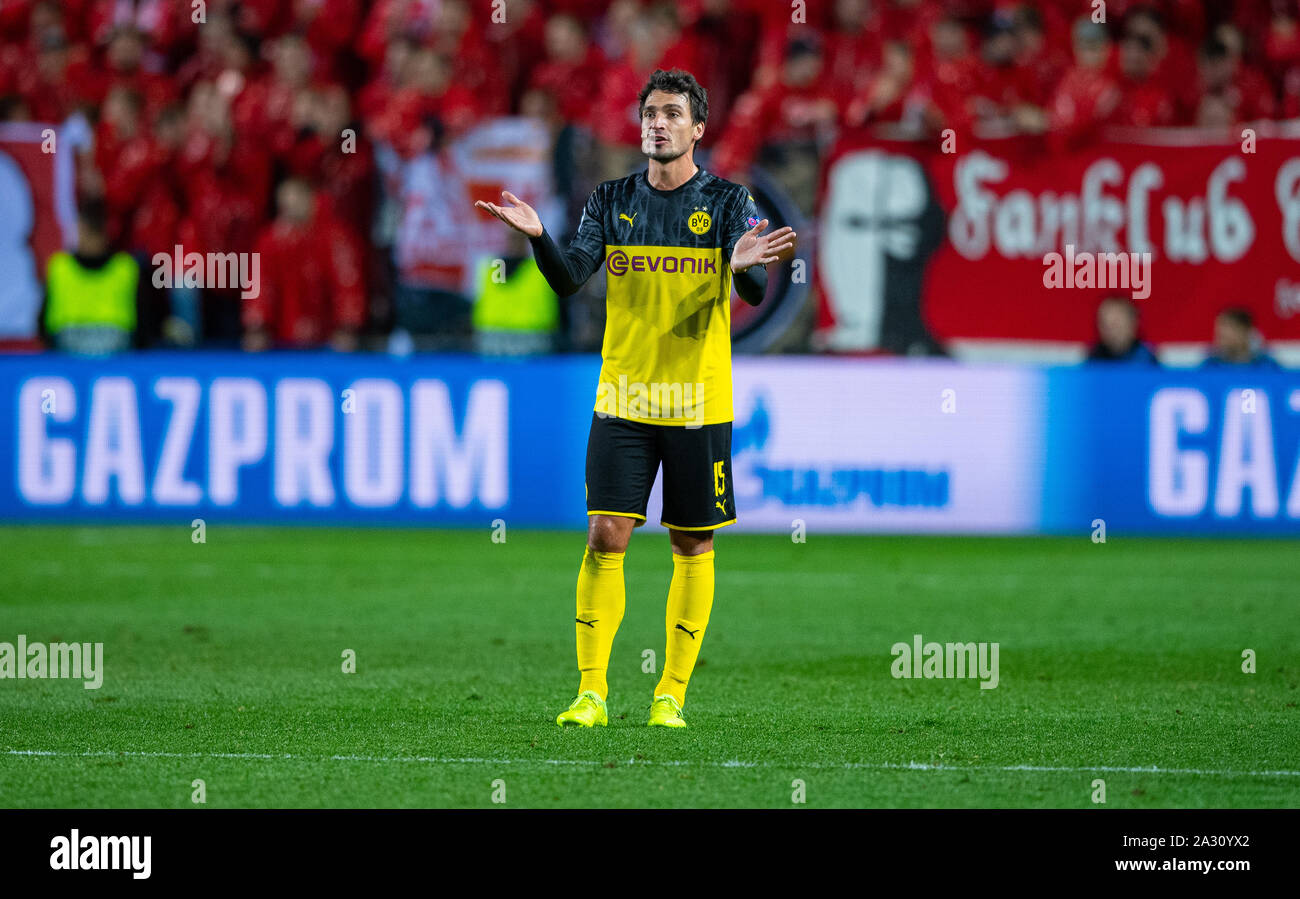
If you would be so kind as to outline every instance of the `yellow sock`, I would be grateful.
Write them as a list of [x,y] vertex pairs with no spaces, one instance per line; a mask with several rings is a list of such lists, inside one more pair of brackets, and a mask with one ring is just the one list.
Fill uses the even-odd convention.
[[594,551],[588,547],[584,556],[577,583],[577,613],[575,623],[577,656],[581,677],[579,692],[593,690],[604,699],[608,696],[607,671],[613,640],[625,611],[625,592],[623,570],[624,553]]
[[689,557],[673,553],[674,571],[668,595],[666,618],[667,637],[665,661],[662,676],[655,690],[655,695],[671,694],[680,704],[684,704],[686,688],[695,665],[710,615],[714,594],[714,552],[710,551]]

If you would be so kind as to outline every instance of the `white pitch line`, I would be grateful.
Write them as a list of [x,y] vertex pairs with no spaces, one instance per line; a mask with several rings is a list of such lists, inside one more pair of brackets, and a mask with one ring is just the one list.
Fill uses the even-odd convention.
[[[905,770],[909,771],[986,772],[1087,773],[1093,772],[1240,777],[1300,777],[1300,770],[1242,771],[1227,769],[1168,768],[1156,766],[1053,766],[1031,765],[985,766],[948,765],[941,763],[840,763],[798,762],[778,763],[735,760],[723,761],[705,761],[629,759],[615,764],[632,766],[810,769],[839,770]],[[329,755],[324,756],[248,753],[187,753],[132,751],[112,751],[74,752],[11,749],[2,751],[6,756],[69,758],[114,758],[123,757],[153,759],[274,760],[306,762],[347,761],[386,764],[456,764],[609,767],[610,762],[587,759],[579,760],[551,759],[514,759],[473,757]]]

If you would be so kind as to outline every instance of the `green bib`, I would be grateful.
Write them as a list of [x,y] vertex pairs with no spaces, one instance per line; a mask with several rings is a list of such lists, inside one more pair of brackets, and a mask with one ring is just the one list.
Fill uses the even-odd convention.
[[136,327],[136,297],[139,274],[138,264],[129,255],[120,252],[113,255],[105,266],[98,269],[85,268],[69,253],[60,250],[50,257],[47,268],[47,294],[46,325],[52,335],[71,327],[104,326],[130,332]]
[[531,257],[523,260],[502,284],[493,279],[494,265],[486,262],[480,265],[478,298],[473,307],[472,318],[475,330],[547,333],[557,329],[559,317],[558,298],[550,288],[534,261]]

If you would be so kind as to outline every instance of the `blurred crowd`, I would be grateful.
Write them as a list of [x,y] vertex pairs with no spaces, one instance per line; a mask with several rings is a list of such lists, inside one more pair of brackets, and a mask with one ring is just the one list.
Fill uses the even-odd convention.
[[[0,121],[85,122],[88,139],[77,144],[78,246],[49,261],[69,289],[120,291],[111,319],[133,346],[335,347],[488,346],[493,332],[508,345],[512,324],[491,312],[511,308],[502,295],[515,282],[533,298],[521,345],[532,350],[598,347],[600,330],[540,286],[525,243],[513,243],[504,279],[481,279],[489,299],[452,290],[404,290],[394,262],[394,226],[401,202],[382,160],[412,160],[496,116],[527,115],[546,122],[555,155],[555,184],[568,208],[577,210],[594,184],[642,165],[636,95],[656,67],[691,70],[709,91],[710,115],[703,145],[709,169],[740,181],[754,163],[772,172],[806,214],[813,210],[820,160],[843,128],[890,124],[914,133],[1042,133],[1065,143],[1086,142],[1105,125],[1222,127],[1300,115],[1300,0],[1003,3],[992,0],[808,0],[805,16],[771,0],[210,0],[8,0],[0,4]],[[261,253],[262,291],[252,300],[235,288],[154,287],[149,259],[178,245],[198,253]],[[48,296],[36,339],[55,342],[70,313]]]
[[[1141,336],[1140,310],[1130,299],[1121,295],[1108,297],[1102,300],[1096,311],[1096,339],[1085,360],[1090,363],[1128,363],[1140,366],[1153,366],[1161,363],[1156,352]],[[1263,339],[1255,325],[1254,318],[1249,309],[1229,305],[1215,316],[1209,351],[1200,364],[1204,368],[1252,368],[1275,369],[1280,367],[1278,361],[1265,350]]]

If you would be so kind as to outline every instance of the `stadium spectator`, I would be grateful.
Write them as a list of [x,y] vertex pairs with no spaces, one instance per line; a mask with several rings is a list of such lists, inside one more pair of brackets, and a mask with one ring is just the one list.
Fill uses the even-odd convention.
[[178,65],[174,77],[183,93],[187,95],[197,81],[215,81],[225,68],[229,42],[239,39],[233,20],[219,10],[211,10],[207,21],[200,30],[188,57]]
[[[520,113],[515,106],[525,92],[530,70],[537,60],[536,48],[545,44],[545,26],[549,16],[565,11],[557,6],[544,7],[540,0],[504,0],[504,21],[493,20],[490,28],[482,29],[475,25],[483,36],[490,55],[492,75],[506,88],[510,114]],[[578,14],[578,19],[590,27],[597,17]],[[476,12],[475,23],[481,20]]]
[[[231,22],[240,32],[251,36],[260,41],[282,34],[287,24],[285,16],[286,10],[283,0],[210,0],[207,4],[209,24],[214,15],[230,18]],[[101,0],[101,2],[120,2],[120,0]],[[136,2],[151,2],[151,0],[136,0]]]
[[373,214],[375,161],[370,143],[358,130],[353,119],[349,93],[340,85],[332,84],[301,92],[298,97],[297,128],[294,142],[285,159],[285,165],[289,172],[320,186],[322,198],[337,217],[363,230]]
[[605,55],[611,61],[601,78],[600,90],[593,112],[593,127],[602,144],[602,178],[620,177],[642,165],[645,160],[641,153],[641,125],[636,97],[648,72],[658,68],[686,68],[699,65],[699,49],[694,40],[683,35],[675,6],[670,3],[659,3],[645,9],[633,1],[613,6],[608,17],[604,46]]
[[[872,4],[865,0],[835,0],[832,7],[831,20],[825,34],[824,63],[825,76],[842,102],[864,89],[871,76],[881,66],[882,44],[879,23],[873,15]],[[714,93],[710,92],[711,107]]]
[[1198,127],[1221,130],[1230,129],[1238,120],[1233,106],[1227,97],[1222,94],[1208,93],[1201,97],[1197,111],[1195,123]]
[[362,22],[365,4],[360,0],[293,0],[289,5],[289,31],[301,34],[313,57],[322,66],[324,76],[334,79],[345,76],[346,63],[350,61],[350,45]]
[[1215,319],[1213,343],[1210,354],[1202,364],[1206,367],[1237,366],[1241,367],[1278,368],[1277,362],[1262,349],[1262,339],[1254,327],[1253,318],[1249,310],[1237,306],[1222,310]]
[[60,350],[80,355],[105,355],[123,351],[131,347],[137,323],[137,297],[140,281],[140,266],[128,253],[113,250],[107,235],[105,210],[100,202],[87,202],[82,205],[78,218],[78,240],[75,252],[57,251],[49,259],[46,273],[47,297],[44,317],[45,329],[54,346]]
[[373,139],[385,142],[407,158],[433,150],[434,135],[428,123],[435,118],[448,133],[448,139],[461,135],[480,119],[481,111],[478,101],[469,91],[453,81],[451,64],[447,58],[428,47],[420,47],[413,54],[407,67],[407,83],[395,92],[389,104],[369,122],[369,132]]
[[698,40],[701,70],[697,75],[700,82],[708,85],[711,127],[716,136],[724,133],[736,100],[749,86],[755,69],[762,26],[761,15],[743,0],[701,0],[699,15],[692,28]]
[[163,161],[155,151],[154,140],[144,127],[145,99],[137,89],[124,85],[117,85],[109,90],[102,108],[102,115],[94,136],[94,161],[100,172],[104,173],[104,197],[108,211],[108,237],[115,242],[120,242],[129,230],[129,219],[147,185],[161,174],[159,167]]
[[472,279],[471,256],[474,250],[473,234],[462,226],[454,210],[470,203],[468,189],[452,155],[447,149],[440,120],[433,118],[426,123],[432,141],[429,151],[405,163],[395,188],[398,219],[393,240],[393,264],[395,268],[394,309],[395,327],[389,342],[389,351],[400,354],[411,348],[431,349],[466,348],[471,335],[470,302],[466,294]]
[[465,0],[441,0],[437,27],[432,35],[431,48],[451,62],[451,81],[470,93],[476,100],[479,114],[484,117],[494,117],[510,114],[509,83],[495,61],[493,51],[484,37],[486,29],[474,27],[469,6]]
[[412,40],[405,38],[394,38],[385,48],[382,65],[376,66],[372,77],[357,94],[356,104],[359,117],[368,122],[379,117],[392,100],[397,91],[409,83],[409,68],[410,60],[418,45]]
[[181,50],[197,28],[191,18],[192,8],[190,4],[165,2],[167,0],[64,0],[64,7],[68,14],[67,18],[79,26],[86,22],[89,32],[80,36],[98,44],[106,43],[118,30],[129,29],[139,34],[146,48],[144,62],[150,71],[158,71],[167,57]]
[[1073,65],[1063,76],[1054,93],[1051,110],[1051,125],[1061,143],[1070,146],[1090,139],[1101,124],[1112,117],[1121,99],[1120,87],[1110,72],[1111,42],[1105,27],[1081,16],[1072,28]]
[[969,99],[968,108],[979,123],[998,127],[1004,132],[1015,131],[1038,133],[1047,129],[1047,113],[1037,104],[1041,90],[1035,70],[1018,64],[1019,45],[1016,22],[1010,12],[990,18],[979,53],[982,64],[977,85]]
[[1205,35],[1204,13],[1198,0],[1168,0],[1159,7],[1148,4],[1137,5],[1124,13],[1123,24],[1125,36],[1147,37],[1152,47],[1156,63],[1155,77],[1165,86],[1175,106],[1176,124],[1187,124],[1196,105],[1197,74],[1195,49],[1203,42]]
[[[199,82],[191,92],[185,134],[177,153],[175,168],[185,210],[177,229],[177,239],[187,253],[251,253],[254,240],[266,220],[266,199],[271,189],[273,160],[255,135],[237,133],[232,122],[230,98],[210,82]],[[205,287],[202,294],[202,331],[205,342],[226,345],[236,345],[239,337],[240,303],[239,290]]]
[[108,231],[110,240],[130,252],[148,255],[158,252],[171,252],[176,241],[181,213],[174,167],[183,132],[183,112],[178,106],[170,106],[158,113],[150,130],[143,96],[133,88],[119,85],[109,90],[94,138],[94,163],[103,176],[102,196],[108,211]]
[[971,51],[970,36],[964,23],[954,14],[948,14],[934,21],[929,30],[929,58],[926,77],[921,81],[921,93],[925,101],[923,123],[928,131],[934,133],[950,128],[959,133],[968,133],[977,115],[976,97],[981,77],[980,61]]
[[356,237],[346,225],[336,219],[304,178],[292,177],[281,183],[276,192],[278,215],[256,240],[260,284],[253,285],[257,295],[243,299],[244,348],[255,351],[276,347],[305,348],[330,347],[343,353],[357,349],[358,335],[365,322],[366,297],[361,254]]
[[[1273,88],[1273,82],[1262,68],[1248,59],[1246,40],[1240,29],[1230,22],[1223,22],[1213,30],[1213,37],[1224,45],[1232,62],[1233,87],[1240,92],[1248,116],[1255,119],[1277,117],[1281,111],[1277,95]],[[1284,78],[1280,77],[1275,80],[1280,84],[1284,83]]]
[[643,22],[640,0],[612,0],[604,16],[597,19],[594,24],[593,40],[608,60],[621,60],[635,44],[634,35],[635,26],[638,21]]
[[[1253,122],[1273,117],[1276,111],[1276,102],[1266,82],[1253,70],[1242,66],[1239,47],[1235,50],[1217,35],[1202,46],[1199,58],[1200,102],[1198,113],[1198,124],[1217,124],[1205,121],[1207,102],[1226,108],[1229,125]],[[1227,33],[1234,34],[1235,30],[1228,27]]]
[[1169,126],[1180,123],[1180,111],[1175,97],[1164,80],[1157,73],[1162,58],[1160,54],[1162,45],[1150,30],[1141,26],[1136,26],[1124,35],[1119,48],[1120,100],[1111,119],[1113,123],[1140,127]]
[[841,99],[832,85],[822,78],[824,60],[820,44],[815,40],[797,39],[789,44],[779,80],[768,88],[749,92],[738,100],[726,133],[716,146],[712,160],[714,170],[724,177],[740,178],[755,160],[763,165],[799,205],[806,216],[811,214],[815,197],[821,155],[833,139],[841,114]]
[[384,61],[390,42],[405,38],[418,45],[430,38],[433,34],[437,18],[438,0],[377,0],[370,9],[357,46],[360,56],[368,62],[373,70],[377,70]]
[[[1015,63],[1020,74],[1017,81],[1023,92],[1023,99],[1044,112],[1050,107],[1053,89],[1070,66],[1070,55],[1063,40],[1059,43],[1048,38],[1048,26],[1044,20],[1044,13],[1030,5],[1020,5],[1013,12],[1013,32],[1016,44]],[[1068,35],[1068,25],[1063,16],[1055,16],[1061,31]]]
[[1139,340],[1138,333],[1139,313],[1137,308],[1128,298],[1118,296],[1105,298],[1098,306],[1096,320],[1098,338],[1087,357],[1089,362],[1124,362],[1146,364],[1157,364],[1157,359],[1151,349]]
[[671,69],[675,68],[690,71],[699,71],[703,62],[697,40],[693,33],[683,31],[681,11],[678,4],[669,0],[660,0],[650,4],[645,13],[654,34],[654,44],[661,49],[661,54],[654,68]]
[[902,41],[889,41],[884,45],[881,69],[868,81],[864,89],[850,101],[846,109],[845,122],[850,128],[880,123],[897,123],[905,120],[908,108],[908,99],[913,87],[915,76],[913,53],[908,44]]
[[554,98],[559,116],[568,124],[589,126],[592,109],[591,100],[592,85],[599,83],[606,64],[601,52],[590,43],[580,21],[572,16],[560,14],[551,17],[546,23],[545,58],[532,69],[528,84],[529,90],[543,92]]
[[[154,121],[143,163],[150,173],[134,197],[134,208],[128,215],[124,243],[132,252],[142,252],[148,255],[171,250],[176,242],[183,211],[181,205],[181,188],[177,183],[175,167],[178,152],[185,133],[185,110],[177,104],[163,109]],[[110,204],[114,201],[112,191],[117,190],[118,202],[124,203],[128,195],[125,187],[113,187],[117,177],[117,172],[111,172],[106,179]]]
[[606,166],[605,177],[618,177],[634,169],[641,159],[641,126],[635,97],[644,79],[644,73],[653,70],[664,49],[658,42],[663,33],[655,29],[649,17],[638,11],[635,4],[628,4],[635,12],[628,21],[616,20],[609,24],[624,30],[626,35],[616,42],[623,45],[617,56],[605,50],[610,63],[601,80],[600,89],[593,112],[593,128],[614,161]]
[[1285,4],[1277,4],[1267,27],[1267,36],[1264,42],[1264,63],[1272,76],[1272,80],[1282,88],[1281,109],[1282,116],[1288,118],[1300,117],[1300,21],[1300,8],[1287,9]]
[[83,46],[70,44],[62,26],[56,22],[33,32],[31,48],[27,51],[14,54],[10,63],[12,90],[20,95],[30,110],[34,120],[44,122],[60,122],[76,112],[94,105],[87,100],[88,86],[94,79],[89,50]]
[[144,37],[132,26],[126,25],[115,28],[109,37],[105,55],[105,79],[95,79],[90,88],[90,99],[97,104],[102,102],[109,91],[118,87],[125,87],[138,92],[142,97],[148,111],[153,114],[176,97],[175,82],[164,73],[146,70],[143,66],[146,49]]
[[313,60],[310,47],[300,35],[289,34],[268,44],[266,49],[272,64],[270,75],[263,75],[259,70],[254,42],[247,39],[234,39],[227,44],[227,68],[215,81],[219,92],[230,99],[233,127],[239,135],[262,142],[276,160],[283,160],[291,151],[298,131],[304,124],[303,99],[314,83],[321,83],[313,74]]

